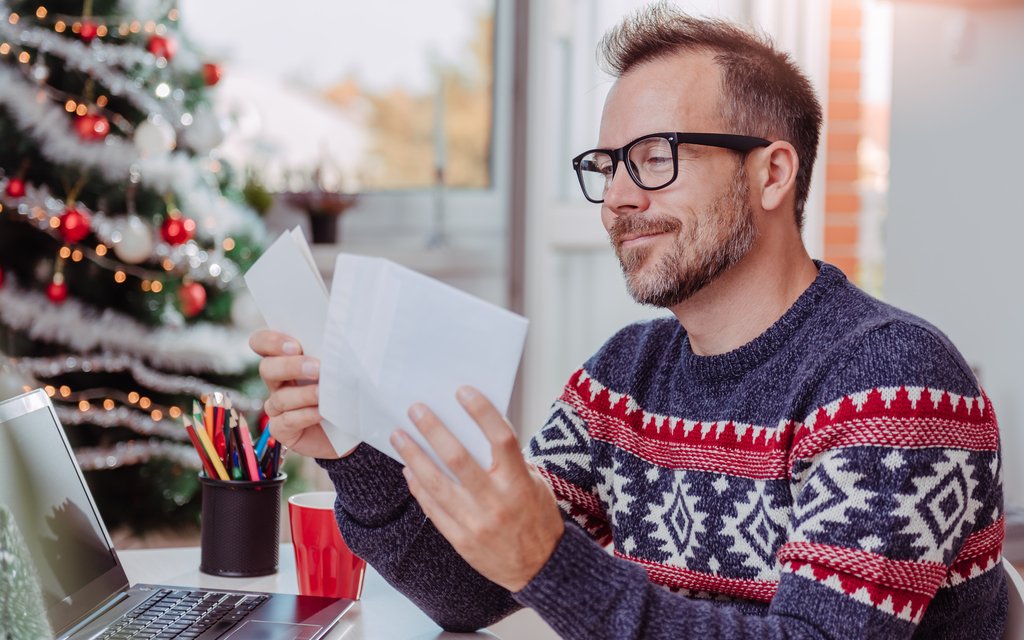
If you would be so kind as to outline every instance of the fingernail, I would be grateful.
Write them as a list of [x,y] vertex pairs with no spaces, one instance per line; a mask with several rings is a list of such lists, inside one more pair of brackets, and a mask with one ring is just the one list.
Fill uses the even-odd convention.
[[400,430],[396,430],[391,434],[390,439],[391,444],[397,449],[399,450],[405,447],[407,443],[407,436]]
[[479,393],[476,389],[467,385],[465,385],[458,388],[456,393],[457,399],[463,402],[468,402],[478,397]]
[[319,370],[319,363],[312,361],[307,361],[302,364],[302,372],[303,376],[310,379],[314,379],[318,376]]
[[420,403],[416,403],[411,405],[408,411],[409,416],[412,420],[417,421],[424,417],[426,414],[426,409],[424,405]]
[[282,347],[282,351],[287,355],[298,355],[301,351],[299,344],[295,342],[291,341],[286,341]]

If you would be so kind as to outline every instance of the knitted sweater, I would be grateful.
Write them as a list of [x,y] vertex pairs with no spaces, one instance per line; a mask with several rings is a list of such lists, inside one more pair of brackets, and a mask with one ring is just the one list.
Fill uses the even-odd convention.
[[564,638],[971,638],[1000,638],[1006,607],[1006,589],[999,563],[1003,533],[1001,471],[995,413],[966,364],[945,336],[930,324],[864,295],[831,265],[821,264],[818,277],[779,321],[750,343],[723,355],[703,357],[693,354],[685,331],[674,317],[639,323],[620,331],[570,379],[547,422],[525,449],[528,457],[550,483],[567,518],[566,531],[548,562],[523,590],[512,595],[471,570],[427,521],[404,485],[398,464],[365,445],[339,461],[322,461],[339,491],[337,510],[342,533],[353,549],[446,629],[465,630],[486,626],[521,606],[531,606]]

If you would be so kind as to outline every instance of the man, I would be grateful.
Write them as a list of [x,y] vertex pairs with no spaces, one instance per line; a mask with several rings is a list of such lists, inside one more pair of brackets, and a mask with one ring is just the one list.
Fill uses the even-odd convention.
[[261,331],[251,339],[272,394],[266,404],[275,436],[300,453],[319,457],[338,489],[338,523],[353,548],[445,628],[460,630],[484,627],[522,605],[534,608],[559,634],[569,638],[998,638],[1005,618],[1006,594],[999,563],[1003,525],[998,432],[992,408],[962,358],[937,328],[860,293],[835,267],[810,260],[800,240],[800,226],[821,124],[821,109],[805,76],[767,43],[725,22],[692,19],[661,4],[628,18],[604,39],[603,52],[616,80],[604,105],[598,147],[573,160],[586,198],[597,203],[632,295],[641,303],[666,307],[676,316],[629,326],[610,339],[570,380],[544,426],[521,455],[509,426],[489,402],[469,386],[459,390],[459,399],[493,444],[494,464],[480,469],[424,404],[411,407],[410,417],[459,480],[451,480],[399,429],[391,440],[407,464],[404,468],[363,444],[337,460],[318,425],[317,386],[291,383],[317,379],[317,363],[284,335]]

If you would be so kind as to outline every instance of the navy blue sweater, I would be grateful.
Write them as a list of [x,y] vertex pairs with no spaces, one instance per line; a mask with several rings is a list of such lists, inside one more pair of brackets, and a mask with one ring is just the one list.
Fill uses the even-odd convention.
[[999,564],[1003,533],[1001,473],[998,432],[993,410],[961,356],[942,333],[924,321],[865,295],[831,265],[821,264],[818,277],[781,319],[752,342],[722,356],[695,356],[683,328],[673,317],[640,323],[622,329],[571,377],[545,425],[524,450],[550,484],[569,523],[549,562],[520,593],[509,593],[473,571],[428,522],[408,492],[398,464],[364,444],[344,460],[322,461],[338,489],[337,515],[344,537],[355,550],[445,629],[470,630],[490,624],[522,606],[532,607],[564,638],[601,638],[999,638],[1005,616],[1006,590]]

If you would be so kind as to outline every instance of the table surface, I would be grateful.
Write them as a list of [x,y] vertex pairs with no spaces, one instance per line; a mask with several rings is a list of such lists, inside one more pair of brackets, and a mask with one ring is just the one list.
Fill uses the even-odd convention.
[[[445,633],[412,603],[389,585],[372,568],[368,568],[362,597],[345,615],[326,637],[330,639],[361,640],[425,640],[467,638],[554,640],[559,636],[530,609],[520,610],[485,631],[469,634]],[[118,555],[131,583],[151,583],[178,586],[288,593],[298,593],[293,550],[291,544],[283,544],[280,549],[278,574],[254,578],[227,578],[208,575],[198,571],[200,552],[198,547],[131,550],[118,551]]]

